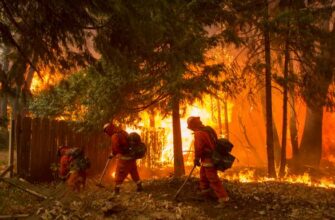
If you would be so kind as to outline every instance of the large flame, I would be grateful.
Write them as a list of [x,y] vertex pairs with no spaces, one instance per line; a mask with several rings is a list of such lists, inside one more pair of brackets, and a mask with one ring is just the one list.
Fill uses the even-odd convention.
[[39,71],[39,75],[35,73],[30,87],[30,91],[34,94],[36,94],[41,91],[49,87],[50,86],[55,85],[61,80],[64,78],[64,75],[58,72],[53,72],[49,69],[44,69]]
[[[223,100],[218,101],[216,97],[204,96],[201,102],[197,102],[187,107],[183,113],[180,121],[181,125],[183,153],[186,167],[192,165],[194,149],[193,146],[193,132],[187,129],[187,118],[190,116],[200,116],[203,123],[212,127],[217,131],[219,135],[224,136],[223,127],[219,128],[219,124],[224,124],[225,121],[228,121],[229,126],[238,123],[234,121],[232,124],[232,115],[234,104],[231,102],[227,102],[228,117],[226,120],[223,111]],[[276,180],[262,176],[256,175],[256,170],[248,169],[243,171],[226,173],[221,174],[223,178],[233,181],[237,181],[245,183],[252,182],[258,182],[279,181],[283,182],[304,184],[308,186],[312,186],[328,188],[335,188],[334,178],[321,178],[316,180],[307,173],[300,175],[287,175],[280,180]],[[157,113],[154,115],[155,123],[155,129],[163,128],[165,132],[164,143],[159,156],[159,163],[165,166],[173,167],[173,141],[172,122],[171,117],[164,117]],[[335,148],[334,123],[324,123],[323,133],[324,139],[323,159],[331,163],[335,163]],[[64,75],[57,73],[51,74],[49,70],[39,71],[43,77],[43,80],[35,74],[32,82],[31,89],[32,93],[35,94],[51,85],[54,85],[62,79]],[[137,131],[140,135],[142,131],[139,127],[150,127],[149,123],[151,115],[147,111],[141,114],[142,122],[136,127],[126,127],[127,132]],[[215,50],[211,53],[212,59],[212,64],[225,60],[228,65],[232,61],[227,52]],[[254,118],[257,123],[249,124],[250,129],[249,137],[258,136],[263,132],[256,128],[259,120]],[[334,121],[335,115],[330,113],[326,113],[324,121]],[[261,146],[265,153],[265,147],[259,142],[254,141],[254,146]],[[115,172],[112,168],[109,175],[113,178],[115,177]],[[245,115],[247,107],[243,107],[242,111]],[[236,106],[243,106],[237,100]],[[250,151],[247,158],[252,156]],[[238,136],[243,136],[239,132]],[[221,101],[221,107],[218,105]],[[258,124],[264,124],[263,121]],[[250,114],[246,116],[250,118]],[[219,108],[222,108],[220,113]]]
[[[185,165],[192,165],[194,149],[193,144],[194,139],[193,134],[191,130],[187,129],[187,118],[190,116],[200,116],[203,123],[217,129],[218,117],[211,112],[211,108],[218,103],[216,99],[213,104],[213,99],[209,96],[204,96],[202,103],[198,102],[188,107],[187,107],[180,120],[181,126],[182,143],[183,149],[183,154],[185,162]],[[171,117],[163,117],[157,113],[155,116],[155,123],[156,129],[163,128],[165,132],[165,142],[161,152],[160,159],[160,163],[166,166],[173,166],[173,130],[172,121]],[[150,117],[152,117],[149,112],[145,112],[141,114],[142,121],[137,125],[137,127],[127,126],[126,129],[127,132],[131,132],[135,131],[141,134],[141,130],[139,127],[149,127],[148,122],[150,121]],[[232,103],[228,102],[228,117],[227,119],[228,123],[231,122],[231,117],[233,105]],[[220,120],[225,121],[224,115]]]
[[[186,159],[185,164],[191,166],[190,162],[194,160],[190,157],[194,154],[193,139],[194,139],[193,134],[191,130],[187,129],[187,118],[190,116],[200,116],[202,122],[206,125],[215,126],[215,120],[211,114],[207,109],[210,109],[209,105],[211,105],[210,97],[205,95],[203,103],[197,103],[187,108],[183,118],[182,116],[180,120],[181,125],[182,141],[184,159]],[[166,129],[167,138],[167,142],[162,152],[161,159],[161,163],[168,163],[172,166],[173,158],[173,140],[172,123],[171,119],[166,118],[160,121],[160,125]],[[233,105],[229,102],[229,116],[228,121],[231,121],[231,113]]]

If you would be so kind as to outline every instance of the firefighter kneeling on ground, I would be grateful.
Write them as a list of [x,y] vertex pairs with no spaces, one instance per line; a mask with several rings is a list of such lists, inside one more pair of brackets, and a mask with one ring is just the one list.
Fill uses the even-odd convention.
[[115,195],[119,194],[121,185],[129,173],[131,176],[132,180],[136,183],[137,187],[137,192],[141,192],[143,190],[142,183],[139,176],[136,163],[136,159],[129,155],[129,146],[127,138],[129,133],[117,127],[111,123],[109,123],[104,125],[103,130],[107,135],[111,137],[112,147],[112,153],[109,157],[109,159],[115,156],[117,160],[116,163],[115,180],[115,184],[114,193]]
[[208,196],[211,188],[214,191],[218,199],[219,204],[218,207],[222,206],[224,203],[229,201],[229,197],[220,180],[218,176],[217,170],[213,163],[211,156],[213,151],[215,147],[215,144],[209,135],[205,130],[205,126],[201,123],[200,117],[192,117],[194,116],[188,118],[187,123],[190,130],[194,131],[194,141],[195,153],[194,166],[201,166],[200,171],[200,185],[201,195]]

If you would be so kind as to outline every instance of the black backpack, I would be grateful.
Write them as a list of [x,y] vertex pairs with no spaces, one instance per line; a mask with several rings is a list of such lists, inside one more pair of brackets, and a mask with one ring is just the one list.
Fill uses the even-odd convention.
[[71,157],[70,170],[74,170],[83,171],[90,168],[91,164],[89,159],[87,158],[89,157],[85,157],[83,150],[79,148],[73,148],[69,153],[69,154]]
[[215,145],[215,147],[212,153],[212,160],[216,168],[221,171],[224,171],[232,167],[232,165],[235,161],[235,157],[231,154],[230,153],[232,149],[234,146],[228,139],[222,138],[218,138],[214,129],[209,126],[205,126],[203,130],[207,132],[212,140],[214,141]]
[[147,151],[147,147],[141,140],[141,138],[139,134],[135,132],[131,132],[128,136],[127,139],[129,147],[129,155],[135,159],[140,159],[144,157]]

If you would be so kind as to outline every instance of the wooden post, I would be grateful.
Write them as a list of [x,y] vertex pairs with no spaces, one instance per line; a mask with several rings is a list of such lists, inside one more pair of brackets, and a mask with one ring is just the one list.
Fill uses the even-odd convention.
[[10,167],[9,176],[10,178],[13,177],[13,172],[14,156],[14,132],[15,130],[14,125],[14,121],[12,115],[11,115],[10,119],[9,142],[9,149],[8,166]]
[[20,176],[22,176],[22,168],[21,170],[22,164],[22,155],[23,153],[21,145],[21,141],[22,135],[21,116],[19,115],[17,115],[15,119],[16,123],[15,124],[15,136],[16,154],[16,173]]

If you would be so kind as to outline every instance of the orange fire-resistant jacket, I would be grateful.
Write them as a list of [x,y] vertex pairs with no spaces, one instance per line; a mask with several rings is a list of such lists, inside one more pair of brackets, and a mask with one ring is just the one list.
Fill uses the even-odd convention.
[[112,144],[112,151],[113,155],[117,155],[119,154],[124,155],[128,153],[129,147],[127,140],[127,136],[128,136],[127,132],[123,130],[122,130],[113,134],[111,138]]
[[68,154],[68,153],[71,149],[70,147],[66,146],[60,146],[58,149],[58,153],[57,151],[59,158],[59,168],[58,173],[59,177],[65,179],[69,171],[69,166],[71,159],[71,158]]
[[214,150],[215,146],[215,144],[213,140],[212,140],[207,132],[203,130],[198,130],[194,131],[194,140],[195,154],[195,158],[200,158],[203,166],[212,166],[212,158],[211,160],[212,151]]

